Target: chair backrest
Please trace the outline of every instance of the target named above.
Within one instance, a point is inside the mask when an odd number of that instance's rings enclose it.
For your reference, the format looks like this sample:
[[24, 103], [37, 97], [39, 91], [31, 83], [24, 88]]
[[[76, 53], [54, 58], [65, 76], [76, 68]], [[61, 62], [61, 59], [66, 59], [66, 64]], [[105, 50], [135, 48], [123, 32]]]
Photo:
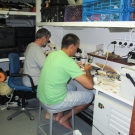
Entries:
[[20, 64], [19, 55], [15, 53], [10, 53], [8, 56], [10, 62], [9, 67], [10, 70], [10, 74], [15, 73], [19, 73], [20, 69]]

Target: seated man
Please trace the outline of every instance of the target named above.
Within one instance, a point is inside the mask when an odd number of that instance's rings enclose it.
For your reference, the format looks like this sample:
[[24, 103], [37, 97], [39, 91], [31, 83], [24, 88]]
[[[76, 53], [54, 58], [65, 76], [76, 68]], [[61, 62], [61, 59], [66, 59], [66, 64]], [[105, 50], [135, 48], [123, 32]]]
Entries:
[[[47, 29], [43, 28], [42, 28], [38, 30], [35, 36], [35, 41], [29, 44], [25, 52], [25, 56], [24, 65], [23, 69], [24, 69], [23, 73], [25, 74], [29, 74], [32, 78], [35, 86], [37, 86], [41, 70], [45, 60], [45, 56], [43, 51], [41, 47], [45, 47], [49, 40], [51, 36], [51, 34]], [[31, 84], [29, 78], [25, 77], [23, 77], [23, 84], [26, 86], [31, 87]]]
[[[89, 91], [93, 88], [93, 81], [92, 77], [90, 73], [91, 67], [90, 65], [85, 65], [84, 68], [86, 75], [77, 64], [71, 57], [74, 56], [79, 46], [80, 42], [79, 38], [76, 35], [72, 34], [68, 34], [63, 37], [62, 42], [62, 46], [61, 50], [55, 51], [49, 54], [49, 56], [47, 57], [41, 72], [39, 80], [37, 93], [38, 95], [39, 100], [44, 103], [44, 105], [52, 109], [60, 109], [70, 107], [74, 107], [74, 114], [76, 114], [82, 111], [88, 107], [92, 101], [94, 96], [93, 91]], [[69, 121], [72, 115], [72, 111], [71, 110], [65, 114], [62, 112], [54, 116], [54, 119], [64, 126], [68, 128], [69, 129], [73, 128], [72, 127]], [[90, 89], [90, 90], [76, 91], [68, 90], [66, 86], [67, 83], [70, 78], [74, 79], [84, 86], [85, 88]], [[46, 118], [50, 118], [48, 114], [46, 114]]]

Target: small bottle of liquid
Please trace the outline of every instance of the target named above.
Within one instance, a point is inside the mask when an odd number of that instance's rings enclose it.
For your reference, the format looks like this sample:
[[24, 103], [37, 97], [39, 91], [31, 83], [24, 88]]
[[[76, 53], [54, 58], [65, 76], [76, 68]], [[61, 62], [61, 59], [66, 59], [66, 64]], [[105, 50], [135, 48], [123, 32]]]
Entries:
[[92, 63], [93, 59], [93, 56], [89, 55], [88, 56], [88, 62], [91, 63]]

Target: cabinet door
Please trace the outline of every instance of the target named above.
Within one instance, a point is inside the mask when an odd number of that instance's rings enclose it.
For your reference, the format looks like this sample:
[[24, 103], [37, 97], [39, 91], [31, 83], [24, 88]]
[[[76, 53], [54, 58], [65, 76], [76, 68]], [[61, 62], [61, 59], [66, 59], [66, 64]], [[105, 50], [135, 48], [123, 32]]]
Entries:
[[105, 127], [95, 120], [93, 120], [92, 134], [93, 135], [116, 135], [116, 134], [112, 132], [112, 131]]
[[103, 133], [98, 130], [96, 130], [98, 129], [93, 126], [92, 131], [92, 135], [105, 135]]
[[109, 114], [110, 106], [107, 101], [103, 98], [101, 98], [98, 94], [95, 98], [94, 107], [94, 117], [93, 118], [102, 125], [107, 128], [108, 126], [108, 118]]
[[129, 130], [130, 126], [131, 116], [130, 112], [127, 110], [117, 106], [111, 105], [109, 117], [109, 123], [108, 128], [113, 132], [119, 135], [129, 135]]

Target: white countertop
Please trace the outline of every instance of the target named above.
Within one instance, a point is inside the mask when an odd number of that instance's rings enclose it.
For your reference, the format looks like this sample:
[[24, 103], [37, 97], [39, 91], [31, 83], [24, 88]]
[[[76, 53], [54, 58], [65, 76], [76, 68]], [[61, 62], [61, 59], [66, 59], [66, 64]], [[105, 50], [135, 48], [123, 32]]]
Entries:
[[[0, 62], [8, 62], [10, 60], [7, 58], [2, 58], [1, 60], [0, 58]], [[20, 60], [24, 60], [26, 58], [24, 57], [20, 57]]]
[[128, 104], [129, 105], [133, 106], [133, 102], [126, 99], [118, 95], [111, 92], [109, 92], [97, 86], [94, 86], [95, 90], [96, 88], [96, 93], [94, 94], [98, 94], [98, 92], [102, 92], [110, 96], [123, 102]]

